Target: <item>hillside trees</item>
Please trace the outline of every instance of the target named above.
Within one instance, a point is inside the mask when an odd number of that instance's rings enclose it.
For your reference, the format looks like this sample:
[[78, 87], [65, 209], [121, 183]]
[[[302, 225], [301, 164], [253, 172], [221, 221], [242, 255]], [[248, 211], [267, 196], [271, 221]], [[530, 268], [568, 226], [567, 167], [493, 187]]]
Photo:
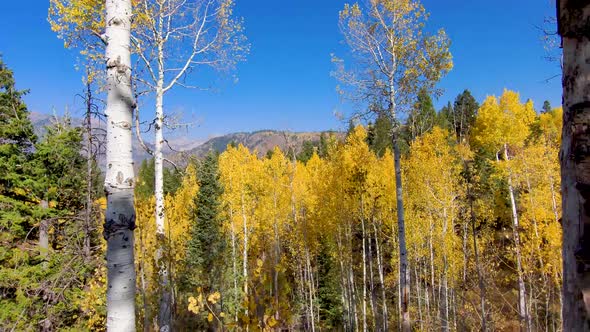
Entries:
[[[519, 297], [519, 312], [522, 328], [527, 330], [531, 329], [530, 309], [527, 304], [527, 299], [524, 275], [521, 242], [519, 230], [519, 216], [514, 185], [514, 171], [511, 160], [517, 152], [523, 148], [526, 140], [530, 133], [530, 127], [536, 117], [531, 100], [523, 105], [517, 93], [505, 90], [499, 101], [494, 97], [488, 97], [479, 109], [474, 129], [473, 138], [474, 144], [495, 157], [496, 167], [500, 167], [500, 171], [507, 184], [511, 210], [513, 240], [516, 259], [516, 269], [518, 277]], [[499, 164], [502, 159], [503, 164]]]
[[[171, 284], [178, 299], [173, 327], [183, 329], [213, 326], [230, 330], [287, 329], [311, 331], [327, 329], [360, 330], [392, 330], [403, 324], [396, 314], [400, 303], [399, 256], [394, 250], [398, 245], [395, 204], [394, 157], [388, 148], [380, 158], [371, 148], [368, 129], [354, 125], [345, 142], [329, 140], [324, 158], [315, 153], [304, 163], [287, 156], [278, 148], [264, 158], [240, 145], [231, 145], [219, 157], [219, 181], [223, 187], [217, 211], [207, 215], [220, 222], [220, 231], [207, 231], [226, 245], [224, 259], [217, 259], [211, 270], [220, 269], [222, 277], [215, 279], [215, 289], [203, 284], [208, 274], [199, 277], [201, 268], [190, 268], [191, 227], [195, 227], [193, 213], [209, 203], [196, 200], [199, 182], [192, 164], [178, 191], [167, 194], [166, 207], [177, 223], [167, 225], [174, 258], [170, 260]], [[494, 105], [492, 96], [480, 107], [475, 127], [464, 143], [458, 143], [455, 132], [437, 127], [415, 139], [403, 156], [403, 181], [409, 185], [404, 193], [407, 217], [407, 241], [412, 279], [410, 310], [416, 318], [412, 328], [448, 330], [511, 329], [519, 327], [519, 275], [526, 286], [526, 305], [531, 315], [531, 329], [555, 330], [560, 321], [558, 290], [561, 274], [559, 254], [559, 199], [556, 154], [559, 143], [560, 109], [537, 115], [511, 91]], [[146, 289], [147, 326], [151, 327], [158, 308], [158, 273], [154, 253], [156, 248], [153, 197], [137, 198], [140, 245], [136, 246], [140, 268], [139, 289]], [[500, 141], [517, 136], [525, 139], [508, 146], [509, 160], [494, 155], [496, 136], [482, 135], [481, 123], [508, 123], [519, 123], [519, 133], [498, 135]], [[521, 270], [518, 274], [508, 175], [511, 175], [519, 226]], [[518, 117], [509, 121], [486, 122], [490, 115]], [[196, 232], [199, 244], [212, 239], [201, 232]], [[211, 259], [207, 254], [194, 255], [196, 263]], [[192, 277], [202, 288], [182, 284]], [[207, 174], [208, 166], [200, 163], [195, 166]], [[202, 222], [196, 229], [208, 228], [211, 224]], [[498, 133], [488, 128], [483, 133]]]
[[[85, 310], [77, 305], [84, 296], [84, 288], [94, 269], [94, 261], [90, 261], [85, 254], [85, 228], [83, 215], [84, 199], [77, 191], [84, 185], [85, 160], [80, 153], [82, 146], [82, 130], [71, 126], [67, 118], [62, 120], [56, 118], [46, 128], [42, 139], [38, 140], [34, 133], [27, 108], [22, 99], [25, 91], [16, 90], [12, 72], [0, 61], [0, 161], [3, 171], [0, 176], [0, 237], [2, 245], [0, 252], [0, 325], [15, 330], [55, 330], [69, 328], [84, 328], [87, 317]], [[93, 233], [90, 242], [98, 242]]]
[[[440, 311], [434, 317], [440, 317], [439, 322], [431, 317], [432, 311], [425, 309], [420, 324], [428, 329], [440, 328], [445, 331], [450, 330], [453, 307], [452, 294], [463, 266], [466, 262], [462, 259], [460, 238], [454, 231], [459, 221], [460, 201], [464, 194], [460, 176], [461, 166], [448, 140], [449, 133], [435, 126], [432, 132], [424, 135], [412, 143], [407, 160], [404, 174], [408, 188], [407, 192], [408, 210], [408, 229], [411, 233], [409, 242], [413, 244], [415, 249], [411, 251], [410, 257], [414, 257], [415, 271], [422, 267], [428, 267], [428, 274], [420, 278], [416, 273], [417, 298], [423, 297]], [[426, 242], [415, 237], [423, 236], [426, 229], [428, 233]], [[440, 291], [436, 291], [435, 285], [439, 285]], [[430, 290], [431, 294], [419, 294]], [[424, 285], [420, 285], [420, 280], [425, 280]], [[418, 307], [421, 316], [423, 308]]]
[[443, 29], [431, 37], [423, 30], [428, 16], [420, 1], [410, 0], [398, 1], [380, 0], [372, 1], [363, 7], [357, 3], [352, 5], [346, 4], [340, 15], [340, 26], [346, 42], [354, 55], [355, 71], [346, 71], [342, 60], [334, 59], [339, 67], [336, 75], [341, 82], [349, 87], [340, 90], [346, 95], [356, 100], [374, 103], [383, 103], [383, 107], [376, 109], [383, 109], [393, 124], [392, 136], [395, 163], [399, 245], [401, 263], [400, 278], [402, 285], [402, 302], [400, 314], [404, 322], [402, 327], [404, 331], [410, 331], [409, 302], [409, 273], [406, 248], [402, 182], [400, 160], [399, 138], [400, 134], [399, 115], [408, 111], [420, 90], [432, 91], [436, 82], [452, 68], [451, 56], [448, 50], [449, 42]]

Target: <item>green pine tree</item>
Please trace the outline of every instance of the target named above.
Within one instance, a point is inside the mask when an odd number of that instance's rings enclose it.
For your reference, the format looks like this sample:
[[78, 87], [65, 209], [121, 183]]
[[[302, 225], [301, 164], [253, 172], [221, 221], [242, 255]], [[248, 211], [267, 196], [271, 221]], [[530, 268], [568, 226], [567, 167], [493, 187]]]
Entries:
[[542, 111], [542, 113], [548, 113], [552, 111], [552, 107], [549, 101], [547, 100], [545, 100], [543, 104]]
[[412, 141], [416, 138], [428, 132], [434, 127], [436, 119], [436, 112], [434, 108], [432, 100], [426, 89], [422, 89], [418, 95], [417, 100], [408, 117], [406, 124], [406, 134], [410, 141]]
[[77, 304], [84, 293], [84, 286], [95, 266], [92, 262], [85, 261], [80, 244], [84, 235], [79, 216], [83, 201], [77, 191], [82, 188], [85, 160], [81, 155], [82, 130], [71, 126], [67, 118], [63, 121], [56, 121], [48, 127], [45, 137], [39, 142], [34, 134], [28, 110], [21, 98], [26, 92], [16, 90], [12, 72], [0, 61], [0, 164], [2, 168], [0, 175], [0, 281], [0, 326], [9, 330], [28, 331], [40, 330], [49, 331], [68, 329], [78, 330], [84, 325], [82, 312]]
[[211, 151], [200, 164], [197, 171], [197, 176], [199, 184], [199, 190], [196, 198], [196, 211], [194, 211], [194, 219], [189, 240], [187, 244], [187, 253], [185, 265], [186, 271], [191, 271], [186, 274], [185, 286], [189, 290], [194, 290], [198, 287], [202, 288], [204, 292], [219, 290], [223, 273], [223, 262], [225, 243], [222, 228], [223, 221], [221, 215], [221, 197], [223, 190], [219, 179], [218, 162], [218, 155]]
[[379, 156], [383, 156], [387, 149], [392, 150], [392, 126], [390, 118], [382, 112], [380, 112], [373, 125], [369, 127], [368, 134], [368, 143], [369, 147]]
[[[137, 177], [137, 182], [135, 188], [135, 195], [139, 198], [146, 199], [154, 195], [155, 169], [154, 158], [149, 159], [144, 159], [140, 165]], [[181, 184], [182, 180], [182, 173], [173, 168], [165, 167], [163, 172], [164, 184], [164, 194], [174, 194]]]

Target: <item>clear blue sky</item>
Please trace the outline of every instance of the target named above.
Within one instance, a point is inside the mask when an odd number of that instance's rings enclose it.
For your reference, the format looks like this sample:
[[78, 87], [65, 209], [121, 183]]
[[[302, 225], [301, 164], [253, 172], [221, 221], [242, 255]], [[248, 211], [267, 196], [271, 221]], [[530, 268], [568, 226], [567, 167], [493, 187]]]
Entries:
[[[188, 136], [200, 139], [229, 132], [263, 129], [288, 129], [297, 131], [341, 129], [347, 127], [333, 113], [350, 110], [350, 105], [341, 101], [335, 91], [336, 81], [329, 75], [332, 68], [330, 53], [342, 55], [346, 52], [337, 24], [338, 12], [346, 1], [334, 0], [237, 0], [236, 14], [245, 17], [246, 33], [252, 46], [248, 61], [239, 65], [236, 73], [239, 78], [237, 83], [224, 82], [216, 93], [179, 89], [167, 96], [167, 105], [170, 111], [185, 113], [185, 121], [200, 123], [199, 127], [191, 128]], [[545, 83], [546, 79], [559, 73], [559, 67], [546, 61], [540, 31], [535, 27], [543, 24], [543, 18], [553, 13], [552, 0], [498, 0], [494, 1], [438, 0], [422, 0], [430, 14], [429, 29], [445, 28], [451, 40], [455, 66], [452, 72], [439, 83], [446, 93], [434, 102], [438, 109], [467, 87], [479, 101], [491, 94], [501, 94], [504, 87], [520, 91], [522, 98], [532, 98], [538, 108], [546, 98], [554, 105], [560, 104], [561, 96], [559, 77]], [[80, 105], [74, 95], [82, 91], [81, 74], [75, 70], [77, 53], [64, 49], [62, 41], [58, 40], [46, 21], [48, 2], [39, 0], [18, 0], [4, 2], [0, 14], [0, 50], [5, 61], [15, 72], [18, 87], [32, 90], [26, 99], [31, 111], [50, 113], [54, 108], [60, 113], [67, 107], [75, 114]]]

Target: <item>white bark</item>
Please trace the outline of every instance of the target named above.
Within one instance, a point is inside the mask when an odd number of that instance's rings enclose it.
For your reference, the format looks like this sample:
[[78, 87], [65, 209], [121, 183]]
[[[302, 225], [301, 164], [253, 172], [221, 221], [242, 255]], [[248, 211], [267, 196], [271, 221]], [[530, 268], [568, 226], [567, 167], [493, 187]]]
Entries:
[[[508, 185], [513, 224], [512, 226], [513, 230], [513, 237], [515, 248], [517, 267], [518, 290], [519, 294], [519, 303], [518, 307], [521, 326], [524, 330], [529, 331], [531, 327], [530, 317], [526, 301], [526, 290], [522, 266], [522, 260], [520, 248], [520, 237], [518, 229], [519, 225], [518, 215], [512, 182], [512, 177], [510, 173], [508, 176]], [[506, 163], [509, 160], [506, 143], [504, 146], [504, 156]]]
[[362, 298], [362, 330], [363, 332], [367, 331], [367, 273], [366, 250], [366, 241], [365, 222], [363, 214], [363, 201], [361, 196], [361, 205], [360, 209], [361, 215], [362, 237], [362, 256], [363, 274], [362, 291], [363, 289]]
[[[241, 196], [241, 209], [243, 224], [243, 253], [242, 257], [243, 261], [243, 282], [244, 296], [247, 302], [249, 301], [248, 290], [248, 235], [248, 226], [245, 205], [244, 193], [242, 191]], [[245, 310], [245, 315], [248, 316], [249, 312], [247, 306]], [[248, 330], [249, 325], [247, 325], [246, 328]]]
[[135, 286], [134, 243], [135, 214], [134, 205], [134, 173], [132, 157], [132, 113], [135, 106], [131, 87], [130, 44], [130, 32], [132, 12], [131, 0], [106, 0], [106, 52], [107, 86], [108, 93], [106, 106], [107, 128], [107, 168], [104, 187], [107, 199], [107, 210], [105, 216], [104, 235], [107, 242], [107, 331], [114, 332], [135, 331]]
[[[230, 228], [231, 233], [232, 251], [231, 257], [232, 261], [232, 276], [234, 287], [234, 301], [238, 301], [239, 296], [238, 283], [238, 275], [236, 262], [237, 258], [236, 247], [236, 235], [234, 222], [233, 217], [233, 209], [230, 204], [229, 209], [229, 215], [231, 226], [231, 230]], [[237, 309], [234, 315], [234, 320], [237, 325], [238, 319], [238, 311]]]
[[381, 285], [382, 297], [382, 319], [383, 331], [388, 331], [388, 317], [387, 300], [384, 280], [384, 276], [383, 265], [381, 255], [380, 244], [380, 239], [378, 235], [377, 227], [374, 222], [373, 225], [376, 245], [379, 280]]
[[394, 148], [394, 163], [396, 183], [396, 193], [398, 230], [399, 246], [400, 268], [400, 281], [401, 301], [400, 306], [401, 310], [402, 330], [404, 332], [409, 332], [411, 329], [411, 325], [409, 309], [409, 298], [410, 294], [409, 283], [409, 267], [407, 254], [405, 230], [405, 221], [404, 214], [403, 197], [400, 154], [401, 155], [398, 142], [397, 135], [395, 135], [393, 140]]
[[171, 327], [172, 313], [172, 299], [170, 285], [168, 266], [168, 261], [165, 254], [169, 240], [165, 228], [166, 217], [165, 216], [165, 200], [163, 187], [164, 183], [163, 174], [163, 154], [162, 152], [164, 143], [163, 132], [163, 120], [164, 116], [163, 103], [164, 92], [163, 88], [164, 82], [164, 56], [161, 44], [158, 48], [158, 78], [156, 90], [156, 107], [155, 130], [154, 165], [154, 172], [155, 180], [154, 185], [155, 207], [156, 233], [158, 239], [157, 258], [161, 290], [158, 320], [160, 331], [170, 331]]

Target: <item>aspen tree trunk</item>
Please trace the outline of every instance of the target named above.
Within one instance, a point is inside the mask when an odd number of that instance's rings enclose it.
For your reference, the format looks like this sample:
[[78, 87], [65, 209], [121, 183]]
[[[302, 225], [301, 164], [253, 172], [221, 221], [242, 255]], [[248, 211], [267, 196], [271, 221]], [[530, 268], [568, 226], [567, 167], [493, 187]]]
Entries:
[[[231, 224], [231, 229], [230, 229], [232, 245], [232, 268], [234, 288], [234, 300], [237, 301], [239, 292], [238, 289], [237, 270], [237, 266], [236, 262], [237, 258], [236, 247], [236, 236], [235, 227], [233, 219], [233, 210], [230, 205], [229, 212]], [[237, 325], [238, 319], [238, 311], [237, 309], [234, 315], [234, 320]]]
[[361, 215], [362, 239], [362, 255], [363, 275], [362, 290], [363, 288], [362, 299], [362, 331], [365, 332], [367, 331], [367, 286], [366, 282], [367, 278], [367, 273], [366, 250], [366, 241], [365, 222], [363, 214], [363, 201], [361, 196], [361, 205], [360, 209]]
[[474, 201], [474, 197], [472, 191], [471, 179], [471, 175], [468, 171], [469, 169], [467, 164], [465, 162], [465, 169], [468, 174], [468, 179], [466, 184], [467, 188], [467, 197], [469, 201], [470, 218], [472, 231], [473, 245], [475, 264], [478, 276], [478, 282], [480, 297], [481, 320], [482, 328], [482, 332], [487, 332], [487, 316], [485, 304], [485, 285], [479, 257], [479, 250], [477, 242], [476, 222], [476, 218], [475, 211], [473, 205]]
[[379, 277], [382, 293], [382, 317], [383, 331], [388, 331], [388, 317], [387, 300], [384, 280], [384, 276], [382, 260], [381, 256], [380, 243], [379, 245], [380, 240], [378, 236], [377, 226], [373, 223], [373, 225], [375, 236], [375, 240], [377, 253], [377, 257]]
[[448, 222], [447, 213], [446, 209], [443, 209], [443, 219], [442, 242], [443, 268], [441, 285], [443, 289], [441, 301], [442, 306], [441, 310], [442, 320], [442, 332], [449, 332], [449, 320], [448, 285], [448, 281], [447, 277], [448, 269], [448, 260], [446, 252], [446, 236], [448, 229]]
[[277, 195], [276, 190], [273, 192], [274, 216], [274, 226], [273, 224], [275, 247], [275, 265], [273, 268], [274, 271], [273, 276], [273, 280], [275, 304], [275, 319], [278, 321], [280, 318], [280, 311], [279, 290], [278, 279], [279, 271], [278, 266], [280, 262], [281, 251], [280, 244], [279, 232], [278, 227], [278, 220], [276, 215], [276, 211], [278, 211], [277, 202]]
[[131, 87], [130, 36], [132, 13], [131, 0], [106, 0], [106, 40], [107, 98], [106, 110], [107, 126], [107, 168], [104, 186], [107, 202], [107, 210], [105, 215], [104, 234], [107, 244], [106, 258], [107, 264], [107, 332], [120, 332], [135, 331], [135, 291], [134, 240], [135, 219], [134, 200], [134, 173], [132, 155], [132, 115], [135, 104]]
[[[512, 223], [513, 237], [515, 244], [515, 251], [517, 263], [517, 276], [518, 280], [519, 302], [518, 309], [519, 307], [519, 316], [521, 324], [521, 330], [529, 331], [531, 327], [530, 317], [527, 306], [526, 299], [526, 290], [523, 273], [522, 264], [522, 258], [520, 248], [520, 237], [518, 229], [519, 225], [518, 215], [512, 182], [512, 177], [509, 171], [508, 178], [508, 185], [512, 215], [513, 225]], [[510, 161], [509, 160], [506, 143], [504, 147], [503, 151], [506, 162]]]
[[456, 290], [453, 288], [451, 288], [452, 300], [453, 305], [452, 306], [453, 312], [452, 317], [453, 315], [453, 326], [455, 331], [457, 331], [457, 313]]
[[309, 308], [310, 314], [311, 332], [315, 332], [315, 325], [314, 300], [314, 295], [315, 291], [313, 274], [310, 259], [309, 251], [306, 244], [305, 253], [306, 260], [305, 264], [307, 272], [309, 297]]
[[557, 0], [558, 33], [562, 37], [563, 57], [563, 120], [562, 143], [560, 156], [561, 168], [563, 246], [562, 251], [563, 263], [562, 326], [564, 331], [589, 331], [590, 318], [590, 146], [590, 54], [590, 5], [589, 1]]
[[343, 324], [344, 331], [349, 331], [348, 326], [349, 319], [348, 300], [348, 295], [346, 278], [344, 276], [344, 264], [342, 254], [343, 250], [342, 246], [341, 233], [340, 225], [339, 227], [338, 225], [336, 242], [337, 246], [338, 257], [340, 268], [340, 280], [342, 292], [341, 293], [343, 308], [342, 316]]
[[[169, 272], [168, 269], [168, 260], [169, 240], [166, 234], [165, 225], [165, 202], [163, 186], [164, 185], [163, 172], [163, 147], [164, 143], [163, 132], [163, 126], [164, 112], [163, 108], [164, 90], [164, 61], [163, 40], [158, 40], [157, 47], [158, 68], [157, 72], [158, 74], [156, 85], [156, 104], [154, 160], [154, 172], [155, 180], [154, 185], [156, 232], [158, 244], [157, 252], [156, 256], [161, 289], [158, 317], [158, 323], [160, 331], [166, 332], [171, 330], [172, 312], [172, 297]], [[158, 16], [158, 23], [157, 28], [159, 37], [163, 37], [163, 18], [161, 12]], [[164, 10], [160, 5], [160, 11]]]
[[[437, 311], [440, 304], [435, 301], [437, 301], [435, 283], [435, 278], [434, 255], [434, 227], [433, 218], [430, 213], [430, 230], [428, 244], [429, 242], [429, 248], [430, 270], [430, 285], [432, 297], [431, 298], [433, 307], [435, 308], [435, 312]], [[429, 314], [430, 316], [430, 311]]]
[[309, 294], [306, 289], [307, 280], [305, 264], [303, 262], [303, 258], [300, 257], [298, 260], [299, 283], [297, 288], [299, 289], [300, 296], [303, 300], [303, 309], [305, 312], [304, 328], [303, 329], [307, 331], [311, 328], [311, 321], [309, 320], [310, 312], [308, 303], [308, 296]]
[[[243, 274], [244, 282], [243, 280], [244, 297], [246, 301], [247, 305], [245, 309], [245, 315], [247, 318], [249, 314], [248, 305], [249, 307], [248, 284], [248, 229], [247, 218], [245, 209], [245, 205], [244, 194], [242, 190], [241, 195], [241, 208], [243, 224], [243, 231], [244, 235], [243, 244], [243, 252], [242, 256], [243, 262]], [[246, 330], [250, 329], [249, 328], [249, 322], [246, 326]]]
[[552, 209], [554, 214], [555, 220], [555, 222], [559, 223], [559, 212], [558, 210], [556, 197], [555, 190], [555, 185], [553, 177], [550, 177], [550, 186], [552, 201]]
[[442, 275], [441, 279], [442, 279], [441, 283], [443, 288], [441, 296], [441, 305], [442, 327], [442, 331], [447, 332], [449, 331], [449, 313], [448, 290], [448, 284], [446, 268], [447, 263], [445, 258], [444, 260], [445, 270]]
[[[426, 311], [425, 314], [425, 318], [430, 325], [431, 319], [431, 303], [430, 305], [431, 299], [429, 293], [429, 289], [427, 284], [428, 283], [424, 282], [424, 294]], [[421, 266], [423, 273], [425, 277], [428, 273], [427, 264], [425, 259], [421, 261]]]
[[414, 266], [415, 283], [416, 291], [416, 295], [418, 306], [419, 321], [420, 331], [424, 331], [424, 326], [423, 311], [422, 307], [421, 294], [418, 270], [418, 263], [416, 262]]
[[352, 226], [349, 221], [348, 230], [348, 235], [347, 233], [349, 245], [348, 249], [349, 253], [349, 274], [348, 272], [351, 292], [351, 307], [353, 311], [353, 316], [354, 330], [357, 331], [359, 330], [358, 321], [357, 296], [356, 293], [356, 287], [354, 279], [353, 261], [352, 242]]
[[[368, 236], [367, 243], [368, 241], [369, 273], [369, 298], [370, 302], [369, 302], [373, 319], [371, 327], [374, 329], [378, 326], [376, 319], [377, 317], [376, 312], [374, 294], [375, 296], [374, 281], [373, 259], [373, 255], [371, 241], [371, 232], [372, 231], [368, 230]], [[371, 224], [375, 221], [371, 220]]]
[[405, 221], [404, 214], [403, 197], [400, 154], [401, 154], [398, 141], [398, 133], [395, 133], [393, 141], [394, 147], [394, 163], [396, 182], [396, 191], [397, 211], [399, 246], [400, 268], [400, 294], [401, 298], [400, 306], [401, 310], [402, 330], [404, 332], [410, 332], [411, 328], [411, 325], [409, 309], [409, 298], [410, 294], [409, 285], [409, 267], [407, 255], [405, 229]]
[[351, 297], [351, 304], [353, 312], [353, 321], [355, 328], [354, 330], [356, 331], [359, 329], [358, 326], [358, 316], [357, 303], [356, 288], [354, 280], [354, 274], [353, 269], [351, 264], [349, 268], [349, 279], [352, 296]]

